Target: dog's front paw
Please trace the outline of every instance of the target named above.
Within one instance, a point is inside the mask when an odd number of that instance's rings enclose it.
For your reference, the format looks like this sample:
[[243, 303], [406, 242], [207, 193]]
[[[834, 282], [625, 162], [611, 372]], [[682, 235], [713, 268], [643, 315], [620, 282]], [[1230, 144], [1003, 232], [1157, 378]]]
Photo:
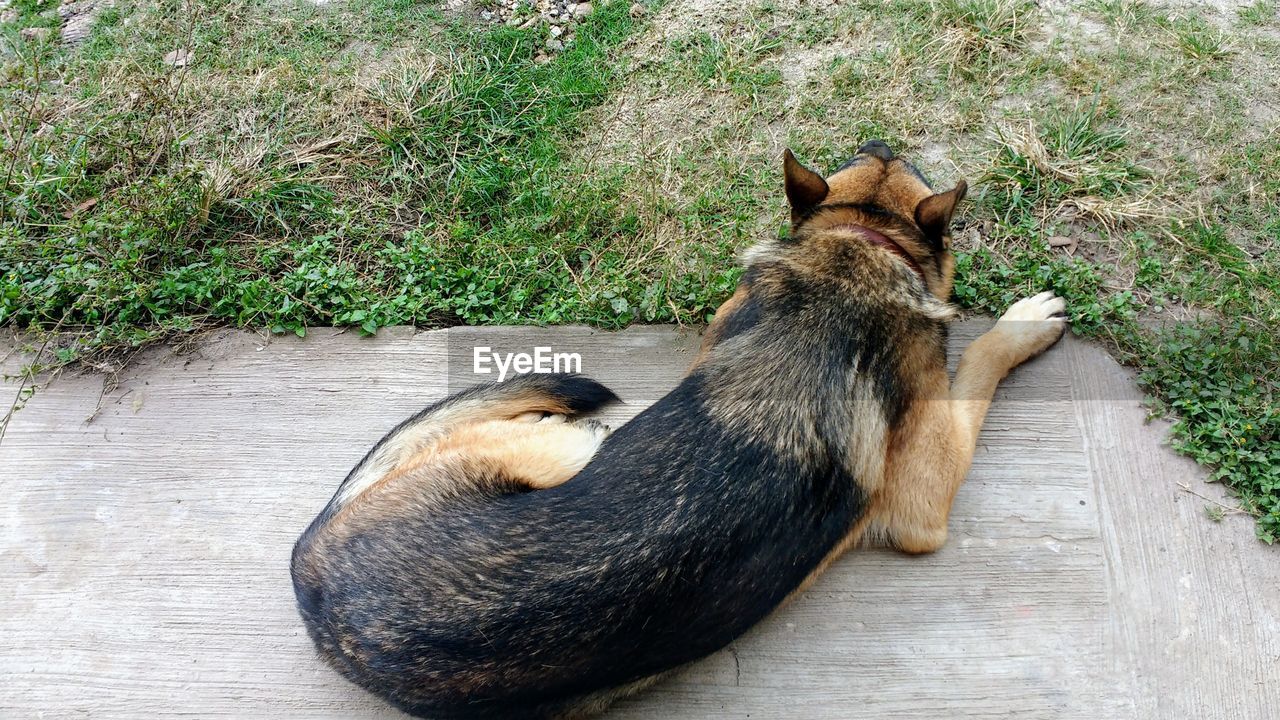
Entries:
[[1012, 305], [998, 321], [995, 330], [1005, 340], [1006, 346], [1013, 356], [1014, 364], [1020, 364], [1046, 350], [1058, 341], [1064, 333], [1066, 326], [1065, 301], [1049, 290], [1032, 297], [1022, 299]]

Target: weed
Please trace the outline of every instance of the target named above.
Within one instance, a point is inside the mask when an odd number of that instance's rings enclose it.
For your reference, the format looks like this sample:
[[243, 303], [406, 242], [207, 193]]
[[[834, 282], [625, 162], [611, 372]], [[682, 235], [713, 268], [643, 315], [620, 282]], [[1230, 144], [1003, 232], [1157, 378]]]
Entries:
[[935, 21], [940, 25], [958, 30], [965, 35], [964, 44], [970, 47], [964, 55], [994, 53], [999, 51], [1020, 49], [1026, 44], [1031, 26], [1029, 21], [1034, 11], [1034, 4], [1028, 0], [934, 0], [931, 4]]
[[1101, 15], [1109, 25], [1122, 30], [1132, 30], [1146, 25], [1152, 21], [1155, 15], [1151, 7], [1143, 0], [1092, 0], [1085, 6]]
[[1242, 24], [1249, 26], [1262, 26], [1274, 20], [1277, 14], [1277, 4], [1272, 0], [1256, 0], [1253, 4], [1240, 7], [1237, 11], [1237, 17]]
[[1259, 517], [1258, 536], [1271, 544], [1280, 538], [1280, 401], [1275, 337], [1243, 322], [1222, 324], [1202, 322], [1165, 328], [1157, 334], [1156, 348], [1140, 378], [1143, 387], [1160, 398], [1165, 408], [1177, 415], [1174, 431], [1176, 447], [1213, 470], [1211, 479], [1228, 482], [1241, 499], [1244, 508]]
[[1032, 120], [999, 128], [994, 138], [996, 149], [986, 179], [990, 186], [983, 199], [989, 206], [1002, 208], [1006, 223], [1011, 223], [1013, 216], [1029, 214], [1042, 220], [1068, 208], [1115, 228], [1135, 219], [1153, 216], [1158, 212], [1142, 199], [1145, 172], [1122, 153], [1127, 144], [1127, 130], [1107, 124], [1106, 112], [1095, 98], [1066, 109], [1047, 113], [1039, 122]]
[[781, 72], [775, 67], [761, 65], [761, 61], [780, 47], [782, 42], [778, 36], [760, 32], [749, 33], [723, 38], [704, 32], [698, 32], [672, 41], [669, 46], [677, 64], [685, 66], [694, 79], [712, 88], [726, 88], [740, 95], [751, 96], [781, 83]]
[[1226, 36], [1222, 31], [1198, 16], [1190, 16], [1166, 22], [1167, 30], [1171, 34], [1176, 45], [1185, 57], [1198, 61], [1211, 61], [1224, 57], [1228, 52]]

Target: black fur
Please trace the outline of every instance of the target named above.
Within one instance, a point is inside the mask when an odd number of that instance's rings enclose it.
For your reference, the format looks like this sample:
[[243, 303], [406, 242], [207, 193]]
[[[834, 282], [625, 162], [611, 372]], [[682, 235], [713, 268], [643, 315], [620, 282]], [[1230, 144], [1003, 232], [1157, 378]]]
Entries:
[[[379, 658], [380, 685], [421, 677], [415, 670], [428, 657], [438, 687], [420, 695], [409, 687], [399, 707], [426, 718], [534, 718], [565, 700], [634, 681], [701, 657], [724, 646], [776, 607], [838, 541], [861, 512], [864, 500], [834, 462], [807, 472], [799, 464], [726, 431], [699, 403], [699, 376], [687, 378], [678, 389], [606, 441], [608, 466], [590, 465], [564, 486], [541, 492], [507, 496], [486, 504], [481, 515], [460, 508], [418, 528], [421, 537], [445, 535], [455, 541], [436, 548], [414, 574], [425, 587], [466, 583], [466, 594], [506, 593], [509, 586], [518, 586], [525, 603], [482, 619], [460, 617], [442, 607], [436, 624], [412, 628], [403, 645]], [[495, 570], [482, 555], [448, 552], [468, 536], [518, 548], [525, 530], [556, 539], [537, 548], [538, 557], [513, 560], [511, 574]], [[509, 682], [490, 689], [450, 687], [449, 677], [495, 663]], [[354, 552], [425, 551], [425, 546], [389, 548], [376, 543]], [[387, 594], [388, 602], [432, 603], [431, 596], [409, 598]], [[538, 667], [540, 657], [554, 658], [557, 668]], [[579, 623], [576, 618], [609, 618], [607, 623]], [[517, 571], [523, 566], [540, 568], [532, 575]], [[788, 476], [801, 482], [771, 486]]]
[[[347, 542], [353, 576], [328, 578], [321, 606], [299, 593], [304, 618], [338, 620], [355, 636], [377, 636], [383, 617], [428, 617], [433, 620], [398, 629], [395, 644], [373, 648], [365, 668], [346, 667], [350, 679], [381, 691], [398, 688], [388, 699], [408, 713], [431, 718], [537, 718], [566, 700], [631, 682], [699, 658], [724, 646], [775, 608], [837, 543], [865, 508], [857, 486], [830, 457], [811, 468], [727, 430], [700, 404], [702, 377], [697, 373], [606, 441], [607, 465], [591, 464], [565, 485], [544, 491], [486, 498], [482, 508], [461, 499], [455, 508], [418, 520], [406, 518], [397, 534], [359, 534]], [[477, 618], [462, 599], [510, 594], [515, 588], [523, 601]], [[391, 578], [371, 577], [359, 570], [397, 557], [414, 559]], [[488, 688], [454, 683], [479, 669], [486, 668], [491, 678]], [[515, 555], [497, 568], [482, 547], [499, 547]], [[530, 531], [543, 540], [534, 547], [523, 541]], [[577, 618], [609, 618], [607, 623], [580, 623]], [[542, 656], [555, 660], [556, 667], [539, 667]], [[406, 583], [418, 592], [404, 594]]]

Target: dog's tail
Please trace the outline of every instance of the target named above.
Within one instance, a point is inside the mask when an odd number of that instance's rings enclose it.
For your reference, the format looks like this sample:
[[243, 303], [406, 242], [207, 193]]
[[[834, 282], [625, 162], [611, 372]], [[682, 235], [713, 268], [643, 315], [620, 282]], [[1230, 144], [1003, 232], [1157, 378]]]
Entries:
[[607, 387], [587, 377], [573, 374], [525, 374], [504, 382], [479, 385], [460, 392], [432, 405], [400, 424], [375, 445], [347, 476], [318, 520], [331, 516], [382, 478], [437, 440], [460, 426], [483, 421], [511, 419], [527, 413], [563, 414], [569, 416], [591, 412], [619, 399]]

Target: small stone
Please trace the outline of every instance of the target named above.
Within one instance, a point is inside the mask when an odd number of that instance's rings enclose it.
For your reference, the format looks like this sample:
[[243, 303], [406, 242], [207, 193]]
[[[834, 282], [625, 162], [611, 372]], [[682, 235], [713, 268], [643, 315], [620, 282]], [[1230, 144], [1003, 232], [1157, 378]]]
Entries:
[[554, 38], [547, 41], [546, 45], [547, 49], [553, 52], [557, 52], [562, 51], [564, 47], [562, 42], [559, 40]]
[[512, 16], [507, 19], [505, 24], [511, 27], [516, 27], [521, 26], [523, 21], [517, 16]]
[[538, 22], [539, 18], [536, 16], [529, 18], [522, 23], [519, 27], [522, 29], [528, 29], [534, 26]]
[[1073, 245], [1077, 242], [1073, 238], [1065, 236], [1052, 236], [1047, 239], [1047, 243], [1051, 248], [1065, 247]]
[[57, 13], [61, 18], [65, 19], [75, 15], [85, 14], [93, 11], [100, 0], [76, 0], [69, 2], [65, 2], [57, 8]]
[[542, 52], [538, 52], [534, 58], [534, 62], [539, 65], [544, 64], [550, 61], [550, 56]]
[[171, 65], [176, 68], [181, 68], [187, 66], [193, 58], [193, 53], [189, 50], [183, 49], [172, 51], [166, 54], [163, 60], [165, 63]]
[[16, 21], [18, 17], [18, 14], [16, 10], [5, 10], [0, 15], [0, 23], [10, 23]]
[[20, 32], [21, 37], [27, 40], [40, 41], [48, 39], [51, 34], [50, 28], [39, 27], [23, 28]]
[[639, 3], [633, 3], [629, 9], [629, 15], [633, 18], [640, 18], [647, 14], [647, 9]]
[[582, 20], [590, 16], [594, 12], [594, 8], [591, 2], [582, 2], [573, 7], [572, 14], [573, 18], [577, 20]]
[[80, 213], [88, 210], [92, 208], [98, 203], [98, 199], [95, 197], [87, 200], [64, 212], [63, 217], [69, 219]]
[[481, 18], [486, 21], [489, 21], [493, 19], [493, 14], [489, 11], [485, 10], [480, 13]]
[[113, 4], [111, 0], [76, 0], [69, 2], [64, 1], [58, 8], [57, 13], [63, 21], [61, 36], [64, 43], [71, 45], [78, 44], [88, 37], [96, 20], [102, 9]]
[[563, 27], [553, 25], [550, 29], [550, 33], [553, 38], [558, 38], [563, 32]]

